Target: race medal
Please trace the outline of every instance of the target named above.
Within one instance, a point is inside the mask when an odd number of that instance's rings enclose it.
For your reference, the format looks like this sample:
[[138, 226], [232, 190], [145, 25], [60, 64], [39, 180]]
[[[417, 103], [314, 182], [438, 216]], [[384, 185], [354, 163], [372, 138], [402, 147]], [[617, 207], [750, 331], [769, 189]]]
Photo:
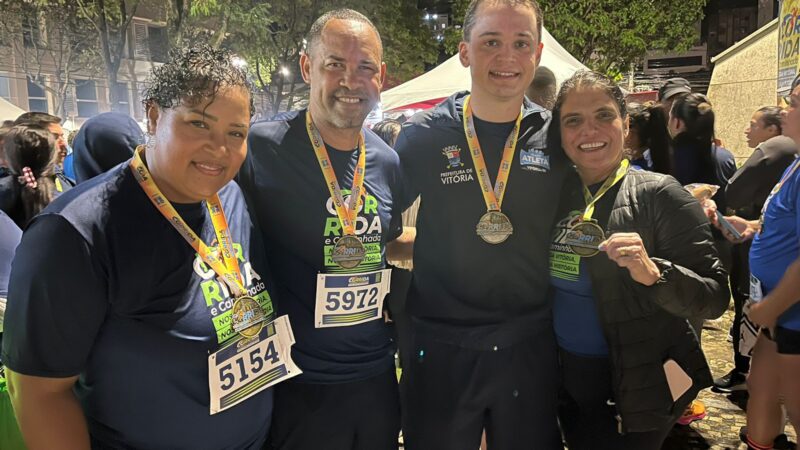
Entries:
[[254, 299], [248, 296], [243, 296], [236, 299], [232, 309], [231, 322], [231, 326], [235, 332], [248, 339], [257, 336], [263, 327], [266, 316], [260, 304]]
[[351, 269], [357, 267], [364, 259], [366, 254], [366, 250], [360, 239], [352, 235], [344, 235], [337, 240], [332, 251], [331, 258], [336, 264], [345, 269]]
[[481, 217], [476, 227], [476, 234], [489, 244], [498, 244], [504, 242], [513, 232], [513, 227], [509, 218], [503, 213], [499, 211], [489, 211]]
[[208, 357], [208, 371], [210, 410], [211, 415], [227, 410], [278, 383], [301, 374], [302, 370], [292, 361], [291, 348], [295, 342], [288, 316], [284, 315], [267, 324], [259, 323], [260, 330], [250, 338], [232, 339]]
[[592, 257], [599, 253], [599, 244], [605, 240], [605, 233], [601, 227], [594, 221], [580, 221], [573, 225], [568, 231], [563, 243], [569, 246], [574, 253], [582, 257]]

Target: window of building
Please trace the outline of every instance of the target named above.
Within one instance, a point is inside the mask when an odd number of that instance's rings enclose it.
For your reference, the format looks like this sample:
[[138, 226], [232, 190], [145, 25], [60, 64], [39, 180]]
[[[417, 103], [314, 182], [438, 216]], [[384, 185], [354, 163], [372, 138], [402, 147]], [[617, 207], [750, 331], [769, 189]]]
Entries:
[[48, 103], [45, 91], [44, 89], [29, 79], [27, 81], [28, 101], [29, 111], [34, 112], [43, 112], [48, 113]]
[[130, 92], [128, 87], [128, 83], [122, 82], [118, 82], [114, 88], [117, 100], [112, 107], [112, 111], [127, 114], [131, 114], [130, 107]]
[[134, 48], [133, 57], [137, 59], [142, 59], [151, 60], [157, 62], [165, 62], [167, 58], [167, 52], [169, 47], [166, 27], [148, 24], [149, 23], [138, 23], [134, 22]]
[[159, 62], [166, 62], [167, 58], [167, 52], [169, 47], [166, 27], [162, 27], [149, 25], [147, 28], [148, 32], [148, 40], [149, 50], [152, 61]]
[[10, 88], [10, 81], [8, 77], [4, 74], [0, 74], [0, 98], [11, 101]]
[[91, 117], [98, 114], [98, 107], [96, 87], [94, 80], [77, 80], [75, 88], [75, 97], [77, 108], [78, 117], [85, 118]]
[[22, 18], [22, 34], [24, 46], [29, 48], [33, 47], [37, 47], [41, 45], [41, 34], [38, 19], [39, 18], [32, 16]]

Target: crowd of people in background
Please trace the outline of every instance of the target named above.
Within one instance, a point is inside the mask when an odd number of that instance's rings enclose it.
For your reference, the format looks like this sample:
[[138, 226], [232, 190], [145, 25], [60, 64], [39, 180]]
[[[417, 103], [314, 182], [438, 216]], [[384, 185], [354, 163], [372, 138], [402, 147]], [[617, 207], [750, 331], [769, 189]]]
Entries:
[[[398, 449], [398, 432], [410, 450], [659, 449], [672, 429], [703, 419], [709, 412], [696, 398], [701, 390], [748, 393], [747, 426], [739, 432], [748, 449], [790, 448], [784, 424], [800, 427], [800, 76], [781, 106], [766, 105], [754, 112], [744, 132], [753, 152], [741, 166], [717, 138], [713, 103], [681, 77], [666, 81], [654, 102], [628, 103], [622, 90], [603, 74], [583, 70], [562, 81], [540, 63], [543, 13], [535, 1], [473, 0], [467, 9], [459, 57], [472, 74], [471, 91], [456, 93], [430, 110], [365, 127], [365, 118], [378, 102], [386, 73], [379, 30], [360, 12], [344, 9], [325, 13], [313, 24], [299, 65], [310, 95], [308, 107], [254, 123], [251, 81], [229, 52], [195, 44], [178, 50], [148, 78], [144, 95], [146, 133], [129, 115], [98, 114], [66, 137], [59, 117], [32, 111], [0, 126], [0, 339], [15, 414], [28, 448], [188, 448], [381, 450]], [[726, 312], [732, 295], [735, 315], [730, 331], [733, 370], [714, 379], [701, 345], [702, 325]]]

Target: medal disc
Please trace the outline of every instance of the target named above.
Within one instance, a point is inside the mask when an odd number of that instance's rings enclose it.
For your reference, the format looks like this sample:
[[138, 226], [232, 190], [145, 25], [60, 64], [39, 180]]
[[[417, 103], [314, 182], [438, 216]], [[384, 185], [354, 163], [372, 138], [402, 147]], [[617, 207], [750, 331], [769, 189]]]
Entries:
[[250, 296], [243, 296], [236, 299], [232, 308], [231, 325], [234, 331], [246, 338], [251, 338], [257, 335], [262, 329], [266, 315], [258, 302]]
[[601, 227], [594, 221], [581, 221], [572, 226], [567, 233], [564, 243], [570, 247], [574, 253], [582, 257], [589, 257], [594, 256], [599, 253], [599, 244], [605, 240], [605, 233]]
[[350, 235], [344, 235], [335, 243], [331, 257], [334, 262], [341, 267], [347, 269], [351, 269], [356, 267], [365, 259], [366, 251], [364, 245], [356, 236]]
[[489, 244], [498, 244], [504, 242], [513, 232], [513, 227], [510, 220], [506, 215], [499, 211], [489, 211], [481, 217], [476, 227], [476, 234]]

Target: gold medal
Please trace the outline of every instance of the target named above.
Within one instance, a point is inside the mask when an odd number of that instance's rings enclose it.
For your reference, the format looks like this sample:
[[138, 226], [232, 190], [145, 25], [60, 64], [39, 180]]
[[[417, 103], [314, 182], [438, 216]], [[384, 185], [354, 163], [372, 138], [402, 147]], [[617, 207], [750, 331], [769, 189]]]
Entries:
[[263, 327], [266, 316], [261, 306], [256, 300], [249, 296], [241, 296], [235, 300], [232, 310], [231, 319], [231, 326], [235, 332], [248, 339], [257, 336]]
[[336, 264], [345, 269], [351, 269], [356, 267], [364, 260], [366, 253], [366, 249], [360, 239], [352, 235], [344, 235], [338, 239], [334, 246], [331, 258]]
[[481, 217], [476, 227], [476, 234], [489, 244], [498, 244], [504, 242], [513, 232], [513, 227], [509, 218], [503, 213], [499, 211], [489, 211]]
[[563, 243], [569, 246], [574, 253], [582, 257], [592, 257], [599, 253], [599, 244], [605, 240], [605, 231], [594, 221], [580, 221], [573, 225], [568, 231]]

